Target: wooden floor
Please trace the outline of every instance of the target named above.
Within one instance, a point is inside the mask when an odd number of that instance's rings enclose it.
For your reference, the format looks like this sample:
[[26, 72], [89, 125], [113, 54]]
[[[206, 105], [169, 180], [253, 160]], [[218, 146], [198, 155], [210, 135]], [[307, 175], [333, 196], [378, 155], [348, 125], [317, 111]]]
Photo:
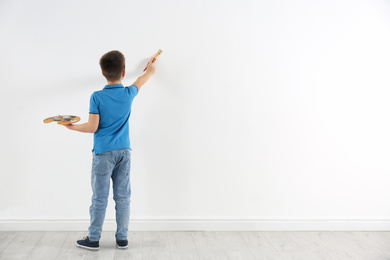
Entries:
[[0, 259], [8, 260], [15, 259], [37, 259], [41, 260], [60, 259], [68, 259], [72, 260], [83, 259], [169, 259], [175, 260], [198, 259], [205, 259], [216, 260], [220, 259], [249, 260], [253, 259], [282, 260], [290, 259], [299, 260], [350, 260], [381, 260], [390, 259], [390, 232], [308, 232], [304, 231], [270, 232], [205, 232], [129, 232], [129, 248], [125, 250], [116, 249], [115, 245], [114, 232], [103, 232], [100, 242], [100, 250], [96, 252], [79, 248], [75, 246], [77, 240], [87, 235], [86, 232], [0, 232]]

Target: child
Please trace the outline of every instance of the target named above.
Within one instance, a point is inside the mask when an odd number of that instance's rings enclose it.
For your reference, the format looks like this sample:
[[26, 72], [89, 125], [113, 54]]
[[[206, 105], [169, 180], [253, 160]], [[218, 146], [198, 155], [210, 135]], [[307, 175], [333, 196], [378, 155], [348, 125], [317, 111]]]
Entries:
[[77, 241], [77, 246], [92, 250], [98, 250], [105, 215], [109, 192], [110, 180], [112, 178], [113, 186], [113, 191], [115, 203], [117, 230], [115, 235], [118, 248], [124, 249], [128, 247], [128, 243], [127, 239], [130, 210], [130, 167], [131, 161], [129, 133], [129, 120], [132, 102], [140, 89], [150, 78], [155, 73], [155, 66], [153, 58], [148, 62], [148, 66], [146, 72], [141, 76], [129, 87], [123, 87], [122, 82], [125, 76], [125, 59], [122, 53], [118, 51], [110, 51], [102, 56], [100, 60], [100, 64], [103, 76], [107, 79], [107, 84], [102, 90], [94, 92], [91, 96], [90, 101], [89, 118], [87, 123], [72, 125], [65, 125], [68, 129], [83, 132], [94, 133], [93, 162], [91, 176], [91, 183], [93, 194], [90, 209], [90, 222], [89, 233], [87, 237]]

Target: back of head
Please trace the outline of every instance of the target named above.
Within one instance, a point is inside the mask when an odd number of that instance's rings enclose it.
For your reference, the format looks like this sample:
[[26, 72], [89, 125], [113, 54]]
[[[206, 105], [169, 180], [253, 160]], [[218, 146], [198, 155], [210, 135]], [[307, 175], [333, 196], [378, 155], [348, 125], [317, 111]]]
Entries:
[[124, 55], [120, 52], [115, 50], [107, 53], [102, 56], [99, 63], [101, 67], [102, 71], [103, 74], [108, 81], [115, 81], [121, 79], [122, 73], [125, 68], [125, 59]]

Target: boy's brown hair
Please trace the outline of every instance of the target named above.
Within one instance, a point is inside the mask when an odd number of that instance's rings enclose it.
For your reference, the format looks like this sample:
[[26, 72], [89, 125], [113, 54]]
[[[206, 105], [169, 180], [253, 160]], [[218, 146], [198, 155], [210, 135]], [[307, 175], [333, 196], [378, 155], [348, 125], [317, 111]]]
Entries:
[[102, 71], [103, 74], [108, 81], [113, 81], [118, 80], [121, 78], [123, 70], [125, 69], [125, 58], [123, 54], [120, 52], [115, 50], [107, 53], [102, 56], [99, 63], [101, 67]]

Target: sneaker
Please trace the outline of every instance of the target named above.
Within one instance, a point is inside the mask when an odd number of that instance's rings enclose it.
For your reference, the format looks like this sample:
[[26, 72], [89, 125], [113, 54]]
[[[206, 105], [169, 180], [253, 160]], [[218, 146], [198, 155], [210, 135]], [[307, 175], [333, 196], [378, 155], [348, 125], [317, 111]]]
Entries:
[[99, 241], [90, 241], [88, 236], [87, 236], [82, 239], [83, 240], [78, 240], [76, 246], [90, 250], [99, 250]]
[[128, 242], [127, 238], [126, 240], [120, 240], [116, 239], [117, 247], [120, 249], [124, 249], [128, 248]]

